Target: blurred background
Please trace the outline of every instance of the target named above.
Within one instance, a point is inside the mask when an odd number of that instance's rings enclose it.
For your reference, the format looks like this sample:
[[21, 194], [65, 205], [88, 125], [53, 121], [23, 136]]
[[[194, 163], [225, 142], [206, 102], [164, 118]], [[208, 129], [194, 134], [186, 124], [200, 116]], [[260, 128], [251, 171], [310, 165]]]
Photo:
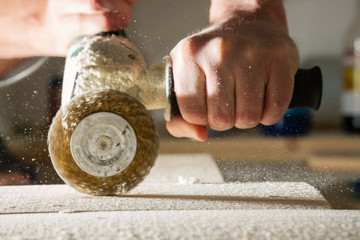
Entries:
[[[335, 208], [360, 208], [360, 200], [357, 196], [359, 190], [360, 168], [360, 135], [343, 132], [341, 111], [342, 65], [345, 36], [357, 14], [360, 14], [356, 0], [339, 1], [335, 0], [285, 0], [290, 32], [299, 49], [302, 67], [307, 68], [317, 65], [322, 68], [324, 83], [322, 107], [316, 113], [305, 109], [288, 113], [281, 121], [279, 128], [265, 128], [260, 126], [254, 129], [244, 131], [233, 129], [224, 133], [211, 131], [209, 141], [202, 143], [181, 139], [175, 139], [167, 134], [161, 110], [151, 113], [157, 123], [161, 141], [160, 153], [189, 153], [206, 152], [213, 155], [227, 181], [305, 181], [317, 187]], [[46, 142], [48, 127], [59, 106], [61, 83], [64, 66], [64, 58], [34, 58], [24, 60], [1, 78], [12, 77], [40, 61], [41, 66], [23, 80], [0, 88], [0, 185], [37, 183], [46, 184], [61, 182], [54, 170], [49, 159]], [[162, 58], [169, 53], [179, 40], [205, 27], [208, 20], [209, 0], [139, 0], [134, 9], [133, 19], [127, 34], [131, 41], [135, 43], [144, 55], [148, 64], [156, 64], [162, 62]], [[289, 125], [281, 125], [290, 121]]]

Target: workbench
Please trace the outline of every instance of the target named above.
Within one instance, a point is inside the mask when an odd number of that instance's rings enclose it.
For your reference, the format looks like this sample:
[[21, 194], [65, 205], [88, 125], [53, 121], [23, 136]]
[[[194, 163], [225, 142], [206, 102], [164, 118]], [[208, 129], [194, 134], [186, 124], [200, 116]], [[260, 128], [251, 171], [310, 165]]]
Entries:
[[[127, 194], [115, 197], [91, 196], [80, 193], [66, 185], [48, 185], [8, 186], [0, 187], [0, 239], [169, 239], [360, 239], [360, 210], [333, 210], [330, 205], [317, 189], [305, 182], [224, 182], [211, 155], [161, 155], [149, 176], [144, 182]], [[178, 181], [179, 177], [190, 181]]]

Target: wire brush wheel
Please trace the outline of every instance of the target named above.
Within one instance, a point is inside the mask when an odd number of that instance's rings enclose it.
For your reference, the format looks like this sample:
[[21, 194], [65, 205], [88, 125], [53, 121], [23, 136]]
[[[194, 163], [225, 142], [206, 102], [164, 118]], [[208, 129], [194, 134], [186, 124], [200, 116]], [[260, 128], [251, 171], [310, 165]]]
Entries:
[[139, 101], [125, 93], [114, 90], [92, 90], [73, 98], [68, 105], [61, 107], [54, 118], [48, 134], [48, 144], [51, 160], [56, 171], [66, 183], [81, 192], [93, 195], [117, 195], [125, 193], [136, 186], [147, 176], [157, 157], [159, 145], [159, 140], [154, 122], [147, 110]]

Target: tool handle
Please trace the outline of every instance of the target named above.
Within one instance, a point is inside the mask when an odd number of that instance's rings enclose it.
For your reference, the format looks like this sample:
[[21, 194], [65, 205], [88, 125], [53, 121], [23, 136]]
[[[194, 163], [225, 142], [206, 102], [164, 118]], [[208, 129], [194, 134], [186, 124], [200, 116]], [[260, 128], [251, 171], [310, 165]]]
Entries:
[[103, 37], [115, 35], [116, 36], [121, 36], [126, 37], [126, 34], [124, 30], [120, 31], [111, 31], [101, 32], [96, 35], [100, 36], [104, 36]]
[[306, 107], [311, 108], [315, 110], [318, 110], [320, 106], [322, 97], [322, 78], [321, 69], [317, 66], [310, 69], [298, 69], [295, 76], [295, 80], [293, 94], [289, 107], [290, 108], [295, 108]]
[[[317, 66], [310, 69], [300, 69], [296, 72], [295, 77], [293, 95], [290, 103], [288, 108], [310, 108], [316, 110], [318, 110], [321, 104], [322, 94], [322, 76], [321, 69]], [[171, 114], [171, 118], [180, 115], [179, 107], [177, 103], [176, 98], [174, 91], [174, 86], [173, 82], [172, 69], [171, 69], [170, 73], [172, 81], [171, 80], [169, 86], [171, 89], [169, 99], [171, 108], [170, 110]]]

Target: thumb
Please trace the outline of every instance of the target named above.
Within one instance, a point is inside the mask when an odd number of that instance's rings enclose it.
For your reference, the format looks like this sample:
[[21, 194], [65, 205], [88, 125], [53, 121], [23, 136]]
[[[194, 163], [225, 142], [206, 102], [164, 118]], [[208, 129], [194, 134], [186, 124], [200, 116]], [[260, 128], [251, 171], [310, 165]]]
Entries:
[[181, 116], [178, 116], [171, 120], [171, 121], [167, 122], [167, 128], [170, 134], [178, 138], [185, 137], [192, 138], [199, 141], [203, 142], [207, 139], [208, 135], [207, 127], [199, 125], [191, 124], [185, 121]]

